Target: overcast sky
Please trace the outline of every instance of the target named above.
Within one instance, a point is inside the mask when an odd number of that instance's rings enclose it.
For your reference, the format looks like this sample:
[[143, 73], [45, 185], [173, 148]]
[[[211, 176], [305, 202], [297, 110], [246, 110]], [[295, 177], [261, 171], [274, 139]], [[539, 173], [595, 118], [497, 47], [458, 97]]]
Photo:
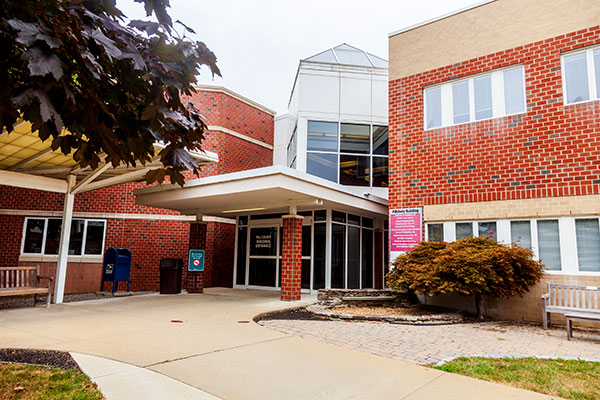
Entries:
[[[285, 113], [299, 61], [344, 42], [388, 60], [388, 34], [392, 32], [478, 2], [474, 0], [385, 0], [306, 0], [302, 1], [274, 0], [216, 0], [210, 1], [188, 0], [171, 0], [170, 14], [174, 21], [179, 19], [196, 31], [195, 39], [203, 41], [216, 55], [223, 78], [212, 78], [205, 69], [199, 78], [201, 83], [224, 86], [280, 113]], [[130, 18], [144, 18], [143, 5], [132, 0], [117, 0], [118, 7]]]

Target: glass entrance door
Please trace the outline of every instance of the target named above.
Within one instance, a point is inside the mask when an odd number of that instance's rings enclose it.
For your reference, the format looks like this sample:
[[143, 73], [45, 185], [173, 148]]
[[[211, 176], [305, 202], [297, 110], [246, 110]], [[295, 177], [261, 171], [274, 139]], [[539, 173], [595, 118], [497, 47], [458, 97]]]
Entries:
[[280, 259], [278, 250], [279, 246], [278, 233], [279, 229], [278, 225], [273, 227], [250, 227], [249, 248], [248, 286], [269, 287], [276, 287], [278, 280], [278, 274]]

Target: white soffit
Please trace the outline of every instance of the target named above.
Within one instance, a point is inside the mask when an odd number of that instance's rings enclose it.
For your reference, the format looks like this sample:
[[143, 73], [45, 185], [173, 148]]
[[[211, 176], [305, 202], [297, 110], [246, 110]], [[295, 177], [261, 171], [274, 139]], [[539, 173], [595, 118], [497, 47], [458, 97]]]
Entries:
[[165, 185], [135, 190], [137, 204], [176, 210], [189, 214], [218, 216], [231, 218], [236, 215], [252, 212], [264, 212], [287, 211], [288, 206], [294, 204], [300, 209], [305, 208], [309, 209], [330, 207], [352, 212], [367, 213], [374, 216], [387, 214], [388, 205], [387, 200], [373, 196], [358, 195], [338, 184], [282, 166], [269, 167], [188, 181], [182, 189], [173, 185]]

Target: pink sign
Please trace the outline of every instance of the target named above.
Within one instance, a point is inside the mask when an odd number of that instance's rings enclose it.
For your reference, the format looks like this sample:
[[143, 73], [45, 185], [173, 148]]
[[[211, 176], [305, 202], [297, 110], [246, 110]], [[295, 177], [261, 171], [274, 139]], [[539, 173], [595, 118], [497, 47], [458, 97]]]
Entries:
[[422, 209], [418, 208], [414, 208], [410, 209], [402, 209], [390, 210], [390, 218], [389, 222], [390, 230], [390, 252], [405, 252], [410, 250], [416, 246], [422, 239]]

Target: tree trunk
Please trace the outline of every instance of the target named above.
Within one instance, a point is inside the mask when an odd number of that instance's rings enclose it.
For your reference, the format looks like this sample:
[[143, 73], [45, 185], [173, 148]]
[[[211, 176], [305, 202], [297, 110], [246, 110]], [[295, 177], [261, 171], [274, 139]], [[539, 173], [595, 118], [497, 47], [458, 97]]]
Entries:
[[484, 304], [484, 297], [480, 294], [475, 294], [476, 311], [479, 319], [482, 320], [484, 319], [484, 310], [483, 312]]

